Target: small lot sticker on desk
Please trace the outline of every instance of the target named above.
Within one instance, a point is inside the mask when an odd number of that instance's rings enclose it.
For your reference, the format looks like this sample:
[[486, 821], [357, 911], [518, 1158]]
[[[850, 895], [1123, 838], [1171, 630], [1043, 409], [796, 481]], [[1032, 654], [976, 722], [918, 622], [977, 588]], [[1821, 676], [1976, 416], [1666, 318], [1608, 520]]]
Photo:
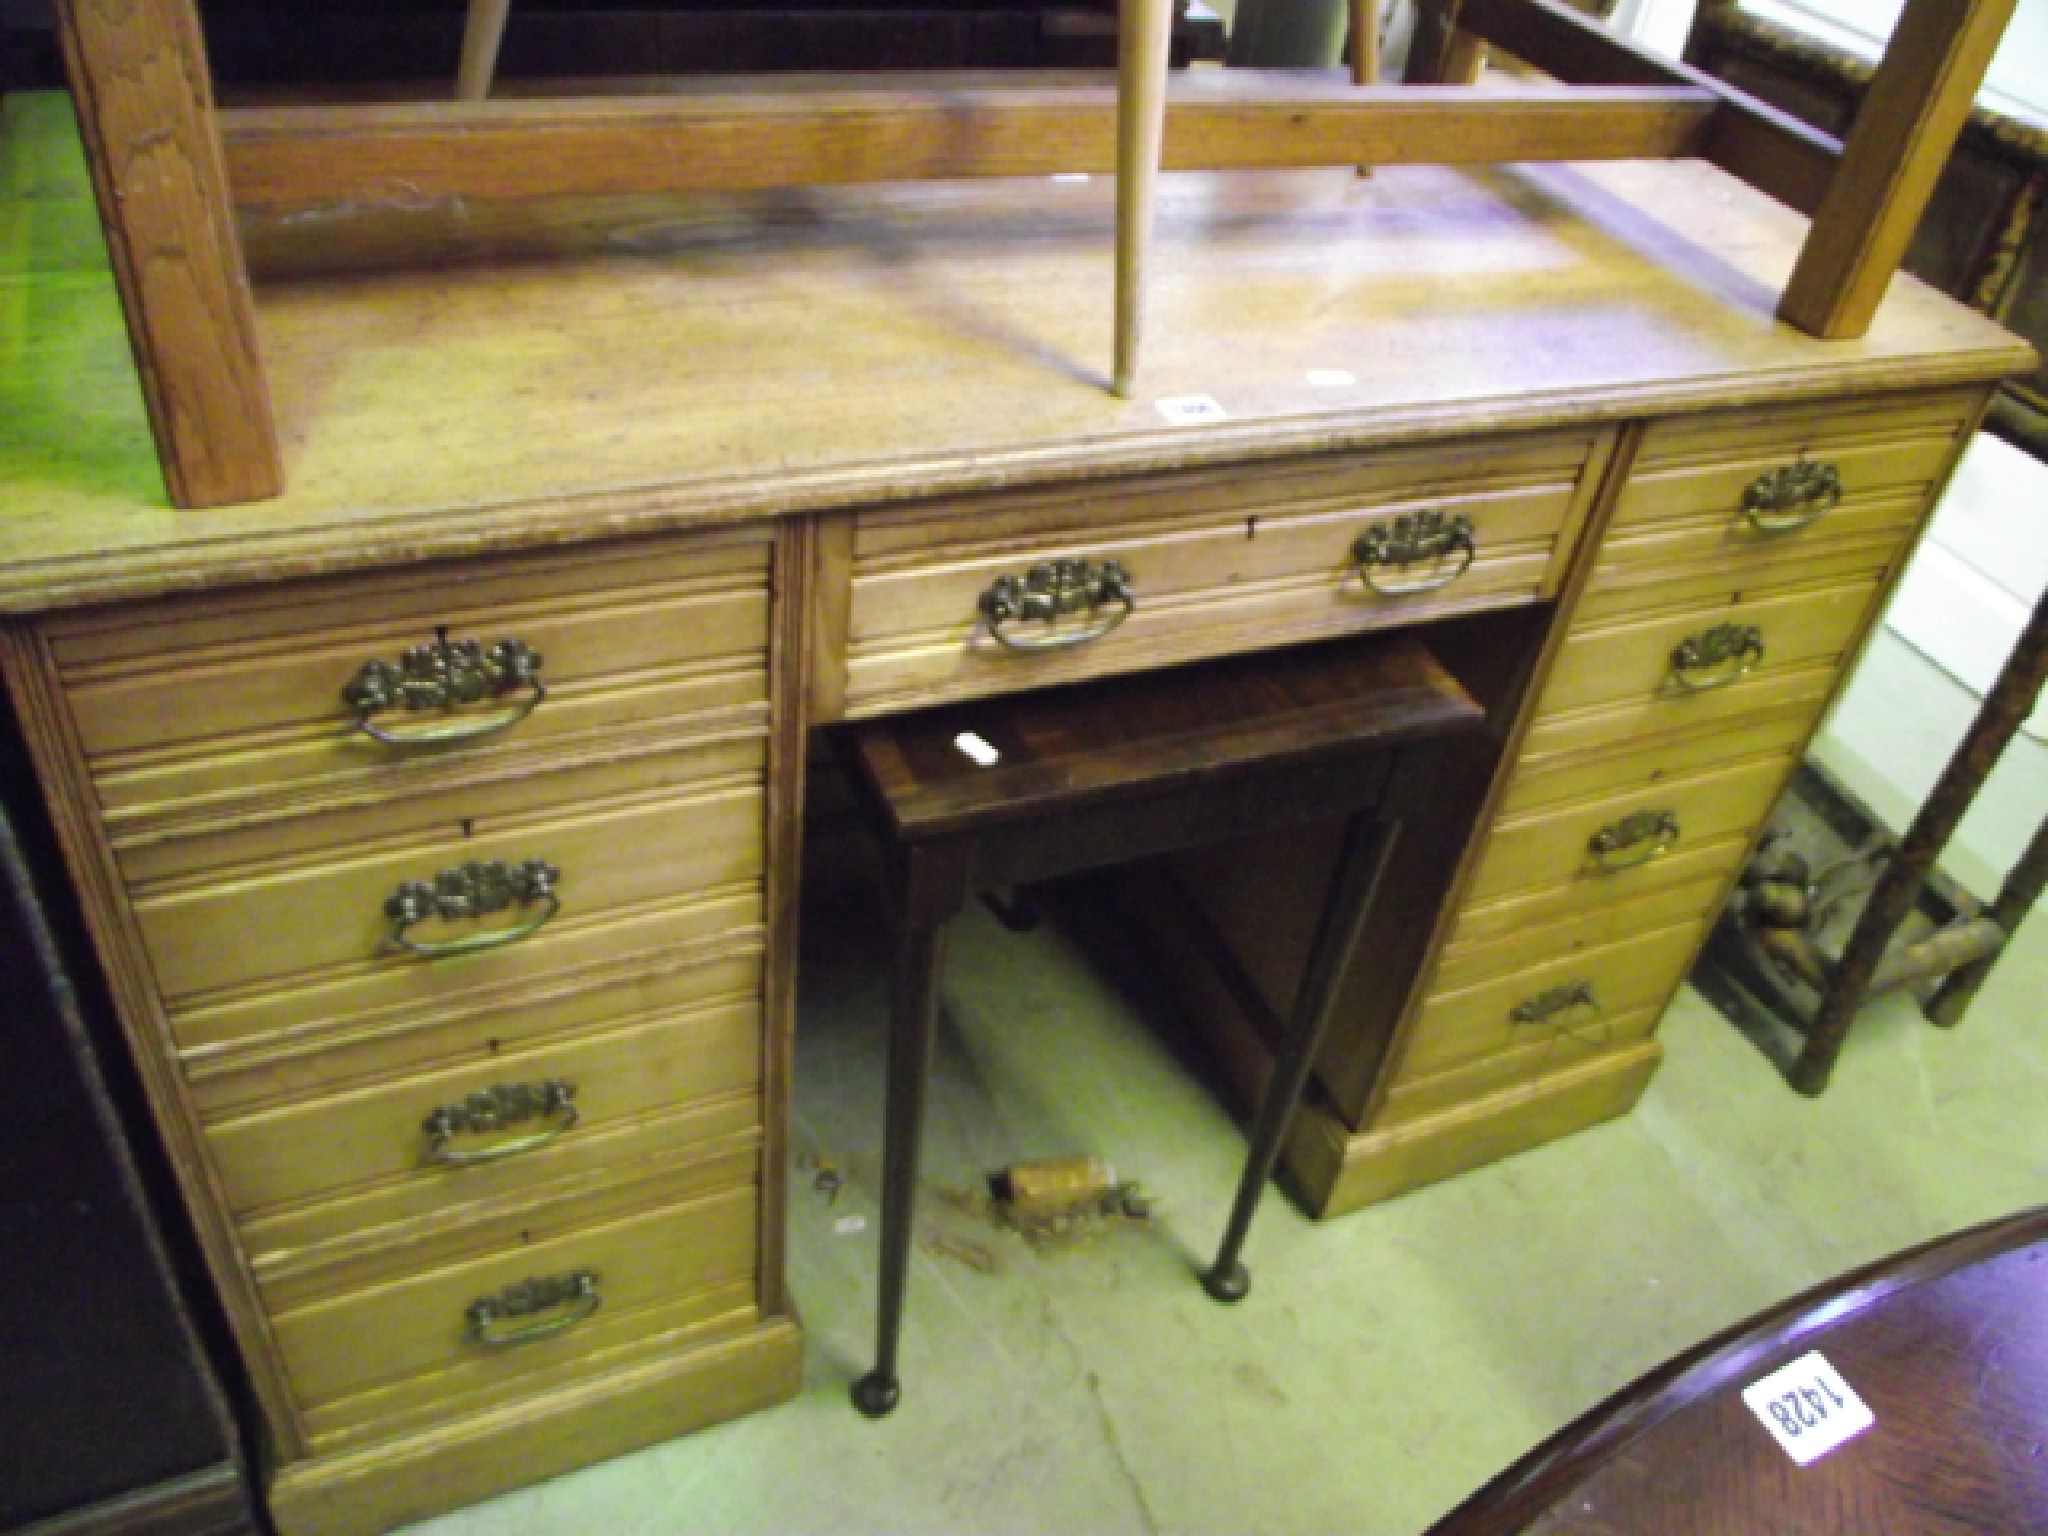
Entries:
[[991, 767], [1000, 760], [1000, 752], [983, 737], [977, 733], [969, 731], [961, 733], [955, 737], [954, 744], [958, 750], [981, 767]]
[[1796, 1360], [1745, 1388], [1741, 1398], [1792, 1459], [1804, 1467], [1876, 1423], [1872, 1411], [1817, 1350]]
[[1214, 398], [1206, 396], [1161, 398], [1156, 403], [1156, 408], [1169, 423], [1176, 425], [1193, 425], [1229, 419], [1228, 413]]

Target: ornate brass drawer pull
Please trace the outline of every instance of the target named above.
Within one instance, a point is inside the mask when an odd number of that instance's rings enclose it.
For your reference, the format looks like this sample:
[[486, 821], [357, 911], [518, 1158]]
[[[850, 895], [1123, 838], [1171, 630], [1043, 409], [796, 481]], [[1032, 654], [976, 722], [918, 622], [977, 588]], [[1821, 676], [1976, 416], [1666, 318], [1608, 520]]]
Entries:
[[[547, 695], [539, 676], [543, 658], [519, 639], [501, 639], [487, 649], [477, 640], [441, 640], [406, 650], [396, 664], [379, 660], [367, 661], [343, 690], [344, 699], [357, 713], [355, 728], [381, 742], [402, 746], [446, 743], [478, 738], [507, 730], [532, 715]], [[414, 715], [435, 711], [452, 716], [463, 707], [488, 700], [501, 701], [523, 692], [508, 713], [485, 716], [460, 716], [442, 724], [395, 732], [379, 727], [372, 717], [394, 710]]]
[[[579, 1270], [567, 1274], [531, 1278], [509, 1285], [495, 1295], [476, 1299], [464, 1310], [470, 1339], [493, 1349], [527, 1343], [562, 1333], [593, 1316], [601, 1306], [600, 1277], [595, 1271]], [[555, 1316], [524, 1324], [516, 1320], [566, 1308]]]
[[[384, 913], [393, 922], [391, 940], [411, 953], [431, 958], [473, 953], [510, 945], [534, 934], [558, 913], [561, 903], [556, 888], [561, 876], [558, 868], [536, 858], [513, 866], [501, 861], [473, 862], [438, 872], [432, 882], [407, 881], [385, 902]], [[541, 906], [538, 914], [516, 927], [489, 931], [437, 943], [420, 943], [408, 937], [406, 930], [431, 918], [453, 921], [487, 916], [514, 906]]]
[[[1467, 515], [1431, 510], [1399, 515], [1390, 522], [1373, 525], [1353, 543], [1352, 558], [1365, 585], [1383, 596], [1405, 596], [1442, 590], [1467, 573], [1476, 558], [1475, 528]], [[1412, 580], [1385, 582], [1375, 574], [1380, 567], [1405, 568], [1426, 562], [1432, 567], [1430, 574]]]
[[[990, 635], [1000, 646], [1017, 651], [1044, 651], [1068, 649], [1094, 641], [1118, 627], [1136, 608], [1128, 571], [1115, 559], [1096, 564], [1078, 557], [1034, 565], [1022, 578], [1007, 575], [998, 579], [979, 597], [978, 610], [987, 622]], [[1060, 628], [1061, 620], [1085, 614], [1084, 622], [1073, 628]], [[1044, 626], [1041, 630], [1020, 633], [1005, 627], [1018, 624]]]
[[1757, 478], [1744, 492], [1743, 513], [1758, 531], [1775, 534], [1795, 531], [1816, 522], [1838, 504], [1845, 492], [1839, 469], [1835, 464], [1803, 459]]
[[1576, 1009], [1582, 1008], [1596, 1015], [1602, 1010], [1590, 981], [1580, 980], [1559, 985], [1526, 999], [1511, 1011], [1511, 1023], [1517, 1026], [1548, 1025]]
[[[500, 1161], [545, 1147], [574, 1127], [579, 1121], [574, 1085], [559, 1078], [535, 1083], [496, 1085], [435, 1109], [422, 1124], [430, 1140], [429, 1160], [450, 1166], [467, 1166]], [[534, 1133], [468, 1150], [456, 1150], [449, 1144], [459, 1135], [486, 1135], [531, 1121], [553, 1119], [554, 1123]]]
[[1670, 674], [1673, 680], [1686, 691], [1703, 692], [1728, 686], [1748, 676], [1763, 661], [1765, 652], [1759, 627], [1724, 623], [1684, 639], [1671, 653]]
[[1598, 831], [1589, 841], [1589, 850], [1595, 864], [1603, 871], [1618, 872], [1642, 866], [1664, 855], [1680, 839], [1681, 831], [1675, 812], [1668, 809], [1635, 813]]

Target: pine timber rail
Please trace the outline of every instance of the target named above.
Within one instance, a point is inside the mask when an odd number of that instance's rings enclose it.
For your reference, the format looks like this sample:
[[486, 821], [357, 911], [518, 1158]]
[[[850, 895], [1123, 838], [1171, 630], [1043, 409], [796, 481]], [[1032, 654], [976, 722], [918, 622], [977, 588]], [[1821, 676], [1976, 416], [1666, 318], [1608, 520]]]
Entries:
[[[1117, 93], [1098, 72], [1018, 89], [995, 81], [901, 76], [832, 89], [800, 89], [787, 77], [738, 78], [677, 98], [498, 100], [474, 107], [438, 102], [357, 107], [243, 108], [220, 113], [231, 195], [237, 207], [276, 213], [341, 201], [627, 194], [1114, 171]], [[1464, 87], [1354, 87], [1343, 81], [1260, 71], [1209, 71], [1173, 83], [1166, 108], [1163, 168], [1170, 171], [1388, 164], [1705, 157], [1722, 107], [1712, 92], [1689, 86], [1620, 87], [1589, 92], [1541, 83], [1478, 96]]]

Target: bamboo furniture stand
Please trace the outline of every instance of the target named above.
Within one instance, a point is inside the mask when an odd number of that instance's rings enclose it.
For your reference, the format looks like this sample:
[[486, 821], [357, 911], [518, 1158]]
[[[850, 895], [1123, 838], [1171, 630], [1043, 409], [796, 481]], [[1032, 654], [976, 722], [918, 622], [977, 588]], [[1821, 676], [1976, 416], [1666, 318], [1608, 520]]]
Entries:
[[[1502, 47], [1580, 90], [1529, 87], [1484, 95], [1370, 86], [1328, 91], [1268, 80], [1204, 82], [1170, 103], [1165, 81], [1171, 0], [1123, 0], [1117, 93], [874, 83], [777, 97], [746, 81], [672, 101], [480, 102], [216, 112], [194, 0], [59, 0], [60, 30], [166, 481], [176, 505], [198, 507], [261, 499], [282, 489], [284, 474], [234, 221], [237, 210], [288, 211], [348, 200], [517, 198], [1115, 170], [1119, 181], [1114, 392], [1134, 389], [1156, 177], [1164, 169], [1704, 156], [1815, 219], [1778, 311], [1808, 334], [1846, 340], [1866, 332], [2008, 20], [2014, 0], [1911, 0], [1846, 146], [1701, 74], [1623, 45], [1555, 0], [1426, 0], [1407, 72], [1411, 86], [1455, 78], [1476, 41]], [[503, 0], [488, 0], [473, 12], [462, 93], [481, 95]]]
[[1944, 1027], [1954, 1026], [1990, 971], [1998, 950], [2026, 917], [2048, 883], [2048, 822], [2044, 822], [2014, 865], [1988, 914], [1990, 950], [1916, 976], [1883, 976], [1893, 938], [2001, 754], [2026, 721], [2048, 680], [2048, 597], [2037, 605], [2011, 654], [1894, 855], [1886, 863], [1841, 956], [1832, 969], [1812, 1019], [1803, 1021], [1804, 1045], [1786, 1075], [1795, 1088], [1811, 1097], [1824, 1092], [1858, 1010], [1876, 989], [1945, 976], [1925, 1006], [1930, 1020]]
[[[1334, 1003], [1407, 807], [1416, 799], [1433, 739], [1480, 725], [1482, 712], [1414, 639], [1397, 640], [1232, 661], [849, 726], [837, 742], [885, 855], [895, 925], [876, 1365], [853, 1385], [853, 1403], [870, 1418], [889, 1414], [900, 1399], [897, 1358], [908, 1271], [945, 926], [977, 890], [1017, 886], [1339, 816], [1346, 826], [1277, 1061], [1261, 1101], [1239, 1190], [1205, 1288], [1219, 1301], [1239, 1301], [1250, 1287], [1239, 1253], [1332, 1015]], [[1075, 617], [1079, 635], [1101, 617]]]

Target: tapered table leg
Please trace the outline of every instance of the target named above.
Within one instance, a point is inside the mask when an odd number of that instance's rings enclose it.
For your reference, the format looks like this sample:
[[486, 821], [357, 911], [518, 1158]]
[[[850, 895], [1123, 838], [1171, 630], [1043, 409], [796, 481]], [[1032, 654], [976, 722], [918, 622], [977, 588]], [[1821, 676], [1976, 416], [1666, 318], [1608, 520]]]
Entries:
[[896, 950], [892, 983], [892, 1013], [888, 1052], [876, 1358], [874, 1368], [854, 1384], [851, 1397], [858, 1410], [870, 1417], [881, 1417], [893, 1410], [900, 1398], [897, 1358], [911, 1246], [923, 1124], [938, 1001], [938, 978], [944, 954], [944, 922], [905, 917]]
[[1390, 857], [1399, 823], [1378, 820], [1367, 810], [1351, 817], [1283, 1040], [1252, 1130], [1250, 1147], [1234, 1203], [1215, 1261], [1203, 1278], [1204, 1288], [1218, 1301], [1237, 1302], [1249, 1291], [1249, 1274], [1240, 1260], [1241, 1249], [1332, 1015], [1339, 986]]

